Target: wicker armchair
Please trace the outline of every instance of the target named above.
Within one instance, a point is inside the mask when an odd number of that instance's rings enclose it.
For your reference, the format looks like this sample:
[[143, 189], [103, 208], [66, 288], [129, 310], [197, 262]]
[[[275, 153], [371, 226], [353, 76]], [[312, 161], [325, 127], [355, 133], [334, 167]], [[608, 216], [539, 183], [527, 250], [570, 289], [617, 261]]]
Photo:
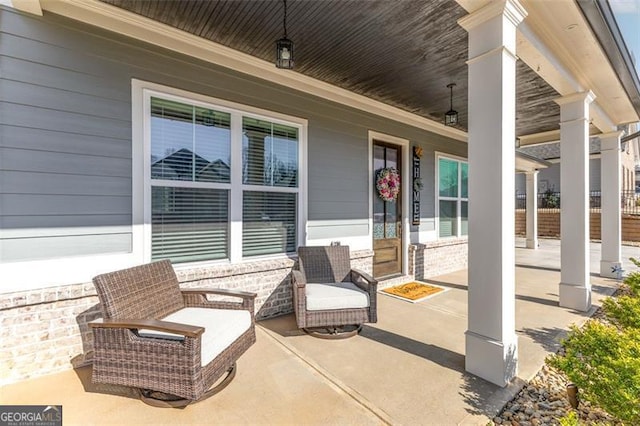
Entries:
[[298, 269], [292, 272], [294, 308], [298, 327], [317, 337], [328, 338], [345, 338], [358, 334], [363, 323], [377, 323], [377, 281], [369, 275], [350, 266], [350, 252], [348, 246], [309, 246], [298, 248]]
[[[140, 389], [140, 397], [146, 404], [163, 407], [179, 407], [207, 398], [224, 388], [234, 377], [236, 361], [255, 341], [254, 294], [220, 289], [195, 289], [181, 290], [170, 261], [165, 260], [97, 276], [93, 279], [105, 318], [90, 323], [94, 338], [93, 382], [127, 386]], [[208, 300], [207, 294], [230, 296], [221, 301]]]

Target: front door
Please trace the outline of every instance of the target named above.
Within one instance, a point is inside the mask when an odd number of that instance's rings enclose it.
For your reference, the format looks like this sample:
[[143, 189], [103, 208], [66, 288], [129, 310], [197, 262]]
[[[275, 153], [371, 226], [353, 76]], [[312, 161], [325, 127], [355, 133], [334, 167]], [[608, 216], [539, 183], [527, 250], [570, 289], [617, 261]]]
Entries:
[[401, 176], [402, 165], [401, 160], [401, 147], [378, 141], [374, 141], [373, 152], [373, 168], [374, 172], [373, 195], [373, 247], [374, 251], [373, 272], [375, 278], [383, 277], [400, 274], [402, 270], [402, 190], [396, 177]]

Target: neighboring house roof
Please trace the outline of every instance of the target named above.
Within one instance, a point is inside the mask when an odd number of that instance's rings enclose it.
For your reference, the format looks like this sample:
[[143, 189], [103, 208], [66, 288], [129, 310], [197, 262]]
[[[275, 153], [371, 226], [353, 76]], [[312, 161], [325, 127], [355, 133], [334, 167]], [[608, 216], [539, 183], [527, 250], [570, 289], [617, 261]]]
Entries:
[[[554, 142], [556, 143], [551, 143], [532, 146], [526, 146], [518, 148], [520, 151], [531, 156], [545, 160], [560, 159], [560, 142]], [[597, 137], [591, 137], [589, 151], [590, 154], [596, 154], [600, 153], [600, 139]]]
[[203, 180], [212, 181], [228, 181], [230, 178], [230, 166], [226, 164], [223, 160], [219, 159], [209, 163], [204, 167], [197, 172], [198, 176], [205, 177], [207, 178]]
[[219, 159], [211, 162], [188, 149], [183, 148], [165, 157], [154, 162], [151, 167], [151, 173], [152, 177], [185, 180], [191, 180], [195, 168], [195, 175], [208, 178], [204, 180], [227, 178], [230, 176], [229, 166], [223, 161]]

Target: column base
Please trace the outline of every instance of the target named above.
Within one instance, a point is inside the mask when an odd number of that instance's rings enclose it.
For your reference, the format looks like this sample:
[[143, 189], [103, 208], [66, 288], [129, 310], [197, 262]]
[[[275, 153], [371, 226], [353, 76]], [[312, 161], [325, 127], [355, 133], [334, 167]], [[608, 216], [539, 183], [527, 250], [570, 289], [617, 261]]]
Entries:
[[603, 277], [618, 279], [622, 279], [622, 263], [618, 261], [611, 261], [601, 260], [600, 265], [600, 276]]
[[563, 283], [559, 283], [559, 306], [585, 312], [591, 308], [591, 286], [586, 287]]
[[482, 378], [501, 387], [506, 387], [517, 374], [517, 356], [518, 352], [517, 335], [513, 335], [510, 342], [500, 342], [473, 332], [468, 330], [466, 331], [465, 368], [467, 372]]
[[538, 249], [539, 246], [538, 239], [531, 239], [527, 238], [526, 241], [526, 248], [531, 249]]

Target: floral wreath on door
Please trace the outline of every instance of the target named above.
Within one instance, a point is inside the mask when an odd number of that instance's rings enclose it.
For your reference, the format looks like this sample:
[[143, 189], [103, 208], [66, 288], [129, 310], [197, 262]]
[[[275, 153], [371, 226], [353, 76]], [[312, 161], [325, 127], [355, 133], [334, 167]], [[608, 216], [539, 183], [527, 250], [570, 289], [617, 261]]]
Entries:
[[390, 202], [396, 201], [400, 190], [400, 176], [398, 170], [392, 167], [387, 168], [383, 168], [378, 171], [376, 175], [376, 188], [379, 196], [383, 201]]

